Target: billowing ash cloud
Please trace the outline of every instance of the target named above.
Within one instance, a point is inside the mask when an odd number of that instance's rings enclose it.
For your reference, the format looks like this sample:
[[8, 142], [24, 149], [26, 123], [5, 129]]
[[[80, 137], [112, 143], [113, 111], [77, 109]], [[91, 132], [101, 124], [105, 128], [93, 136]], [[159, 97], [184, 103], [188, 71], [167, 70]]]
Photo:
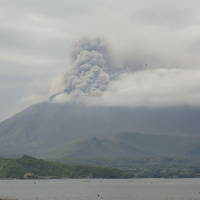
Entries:
[[[147, 106], [147, 107], [170, 106], [190, 105], [195, 106], [200, 106], [200, 85], [196, 83], [200, 82], [200, 71], [198, 68], [174, 67], [163, 67], [161, 63], [158, 67], [147, 64], [137, 69], [135, 67], [135, 62], [131, 63], [131, 68], [127, 67], [116, 60], [113, 52], [110, 51], [106, 42], [101, 39], [95, 39], [91, 40], [85, 38], [78, 41], [73, 47], [71, 54], [71, 61], [70, 70], [62, 76], [46, 84], [40, 82], [36, 83], [36, 94], [28, 96], [25, 100], [27, 100], [31, 103], [41, 101], [49, 101], [59, 103], [81, 103], [89, 105], [117, 106], [134, 107]], [[134, 53], [131, 53], [131, 54], [134, 59]]]
[[113, 74], [111, 64], [111, 59], [108, 48], [106, 44], [103, 40], [98, 38], [91, 40], [84, 38], [75, 43], [75, 44], [71, 54], [71, 61], [72, 69], [65, 74], [63, 82], [64, 86], [64, 90], [54, 95], [52, 95], [50, 99], [57, 102], [64, 101], [64, 102], [74, 100], [72, 101], [77, 101], [82, 100], [87, 97], [95, 97], [101, 95], [107, 88], [110, 82], [113, 77]]

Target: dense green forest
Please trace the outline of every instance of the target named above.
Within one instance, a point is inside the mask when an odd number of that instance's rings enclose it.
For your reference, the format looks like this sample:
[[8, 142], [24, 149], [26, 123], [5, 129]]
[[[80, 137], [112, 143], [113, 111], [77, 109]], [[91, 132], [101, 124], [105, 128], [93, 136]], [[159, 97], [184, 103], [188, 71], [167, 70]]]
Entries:
[[66, 162], [75, 164], [79, 164], [96, 165], [106, 167], [112, 167], [124, 170], [124, 171], [128, 172], [131, 177], [136, 178], [199, 178], [200, 176], [200, 160], [192, 158], [182, 157], [152, 157], [148, 156], [150, 157], [131, 157], [105, 158], [101, 157], [92, 159], [85, 160], [79, 159], [81, 160], [77, 160], [69, 159], [64, 161]]
[[24, 175], [28, 173], [34, 175], [34, 178], [40, 177], [44, 178], [48, 176], [48, 177], [61, 178], [127, 178], [131, 177], [131, 174], [125, 171], [118, 169], [101, 167], [82, 165], [75, 165], [63, 164], [58, 162], [48, 161], [43, 160], [34, 158], [29, 156], [24, 156], [18, 159], [0, 159], [0, 178], [24, 178]]
[[59, 162], [51, 161], [46, 161], [41, 159], [37, 159], [29, 156], [24, 156], [17, 159], [6, 159], [4, 158], [0, 159], [0, 178], [24, 178], [24, 174], [28, 174], [33, 176], [28, 178], [185, 178], [200, 177], [200, 163], [197, 161], [178, 158], [139, 158], [131, 160], [130, 161], [135, 167], [121, 169], [108, 167], [99, 166], [91, 165], [85, 165], [76, 163], [72, 164], [64, 164]]

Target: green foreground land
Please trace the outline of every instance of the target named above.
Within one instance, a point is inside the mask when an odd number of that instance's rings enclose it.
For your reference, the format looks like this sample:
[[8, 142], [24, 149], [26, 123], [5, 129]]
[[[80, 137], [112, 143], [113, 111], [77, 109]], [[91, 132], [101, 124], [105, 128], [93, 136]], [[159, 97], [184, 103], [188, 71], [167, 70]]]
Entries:
[[37, 159], [29, 156], [24, 156], [18, 159], [0, 159], [0, 178], [20, 178], [18, 179], [25, 178], [129, 178], [132, 176], [127, 172], [122, 170], [111, 168], [100, 167], [83, 165], [77, 165], [63, 164], [59, 162], [50, 161], [46, 161], [41, 159]]
[[200, 162], [185, 159], [171, 158], [164, 158], [160, 159], [156, 158], [138, 158], [134, 160], [135, 164], [135, 168], [125, 169], [120, 169], [109, 167], [87, 165], [77, 164], [64, 164], [60, 162], [50, 161], [35, 158], [28, 156], [24, 156], [17, 159], [10, 159], [0, 158], [0, 178], [17, 178], [21, 179], [26, 178], [200, 178]]

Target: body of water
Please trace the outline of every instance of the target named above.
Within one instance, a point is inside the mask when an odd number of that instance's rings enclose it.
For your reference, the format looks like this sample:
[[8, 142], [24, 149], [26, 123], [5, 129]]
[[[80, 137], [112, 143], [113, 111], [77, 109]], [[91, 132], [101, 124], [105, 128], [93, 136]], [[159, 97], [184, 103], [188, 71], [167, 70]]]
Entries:
[[0, 180], [0, 197], [16, 198], [20, 200], [200, 200], [200, 179], [132, 179], [120, 180], [88, 179], [66, 179], [62, 180]]

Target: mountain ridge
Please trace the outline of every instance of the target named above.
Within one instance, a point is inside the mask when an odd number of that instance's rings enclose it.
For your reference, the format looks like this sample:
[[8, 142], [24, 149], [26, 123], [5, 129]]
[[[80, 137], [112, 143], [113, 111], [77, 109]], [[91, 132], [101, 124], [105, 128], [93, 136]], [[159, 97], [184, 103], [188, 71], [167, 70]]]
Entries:
[[2, 156], [18, 156], [26, 154], [38, 157], [59, 158], [79, 158], [91, 159], [105, 155], [112, 157], [117, 157], [149, 156], [191, 156], [200, 157], [199, 135], [200, 125], [197, 121], [200, 117], [200, 110], [188, 107], [167, 109], [165, 108], [157, 108], [157, 110], [152, 108], [130, 108], [99, 106], [89, 106], [74, 104], [65, 104], [42, 103], [33, 105], [12, 117], [0, 123], [0, 151]]

